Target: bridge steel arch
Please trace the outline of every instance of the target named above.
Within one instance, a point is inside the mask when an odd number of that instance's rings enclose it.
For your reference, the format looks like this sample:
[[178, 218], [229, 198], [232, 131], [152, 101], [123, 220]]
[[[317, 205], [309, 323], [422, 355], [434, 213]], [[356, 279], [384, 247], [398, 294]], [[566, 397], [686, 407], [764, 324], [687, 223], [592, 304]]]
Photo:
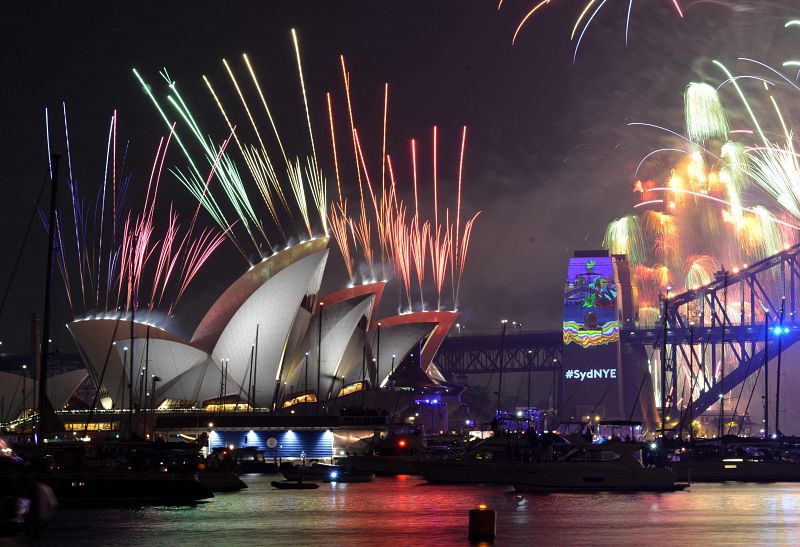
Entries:
[[[719, 401], [723, 395], [733, 392], [736, 406], [725, 408], [725, 416], [731, 411], [744, 412], [751, 399], [745, 391], [745, 380], [754, 375], [757, 380], [764, 365], [765, 348], [771, 360], [800, 340], [800, 326], [797, 322], [797, 307], [800, 302], [800, 245], [796, 245], [749, 266], [716, 272], [714, 281], [705, 286], [693, 288], [675, 296], [668, 295], [662, 308], [668, 311], [659, 328], [631, 332], [628, 336], [640, 338], [648, 345], [663, 348], [663, 335], [667, 339], [666, 365], [669, 408], [678, 410], [683, 426], [687, 426], [689, 417], [697, 417]], [[683, 379], [679, 381], [679, 369], [684, 371]], [[677, 405], [683, 399], [682, 409]]]

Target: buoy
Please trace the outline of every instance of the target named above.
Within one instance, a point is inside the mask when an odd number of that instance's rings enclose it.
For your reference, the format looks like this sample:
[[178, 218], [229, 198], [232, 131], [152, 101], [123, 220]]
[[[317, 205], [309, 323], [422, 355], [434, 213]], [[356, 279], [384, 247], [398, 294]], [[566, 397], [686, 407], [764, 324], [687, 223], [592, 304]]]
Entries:
[[494, 540], [496, 533], [496, 510], [488, 509], [485, 504], [480, 504], [477, 509], [473, 509], [469, 511], [469, 539], [479, 541], [489, 541]]

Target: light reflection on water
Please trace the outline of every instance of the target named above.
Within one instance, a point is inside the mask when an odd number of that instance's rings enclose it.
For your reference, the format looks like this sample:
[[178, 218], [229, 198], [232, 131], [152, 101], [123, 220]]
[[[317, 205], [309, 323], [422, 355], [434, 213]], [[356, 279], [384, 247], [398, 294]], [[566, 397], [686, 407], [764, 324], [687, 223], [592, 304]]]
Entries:
[[219, 494], [214, 500], [196, 507], [87, 510], [60, 510], [56, 521], [39, 537], [27, 543], [46, 545], [196, 545], [337, 545], [360, 546], [389, 544], [393, 546], [467, 544], [467, 511], [482, 502], [497, 510], [497, 545], [542, 544], [648, 544], [669, 545], [737, 543], [756, 544], [796, 543], [800, 526], [800, 484], [723, 484], [693, 485], [688, 491], [664, 494], [618, 494], [522, 496], [504, 487], [468, 486], [431, 486], [416, 478], [377, 479], [374, 483], [323, 485], [317, 490], [301, 491], [273, 490], [269, 483], [275, 476], [244, 476], [250, 488], [240, 493]]

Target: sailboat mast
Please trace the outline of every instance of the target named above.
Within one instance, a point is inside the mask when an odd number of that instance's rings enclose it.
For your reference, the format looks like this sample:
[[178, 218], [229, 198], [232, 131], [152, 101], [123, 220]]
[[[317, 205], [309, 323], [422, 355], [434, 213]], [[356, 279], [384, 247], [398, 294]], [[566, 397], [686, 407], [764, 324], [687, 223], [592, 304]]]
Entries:
[[255, 344], [251, 345], [250, 361], [248, 369], [247, 399], [250, 406], [251, 412], [254, 408], [254, 402], [252, 398], [253, 394], [253, 361]]
[[145, 431], [148, 426], [147, 422], [149, 417], [148, 395], [147, 384], [149, 377], [149, 353], [150, 331], [150, 327], [148, 324], [146, 332], [145, 361], [144, 374], [142, 380], [142, 387], [144, 395], [144, 399], [143, 403], [144, 409], [144, 416], [143, 420], [145, 424]]
[[253, 394], [252, 398], [253, 404], [253, 410], [255, 410], [256, 400], [257, 371], [258, 353], [259, 331], [260, 324], [256, 324], [256, 337], [254, 349], [253, 370], [253, 382], [252, 386]]
[[764, 437], [765, 439], [769, 437], [769, 365], [769, 312], [765, 312], [765, 329], [764, 342], [765, 346], [764, 351], [764, 412]]
[[721, 333], [722, 342], [721, 347], [720, 378], [719, 382], [720, 386], [719, 397], [720, 404], [719, 425], [718, 438], [722, 444], [723, 430], [725, 420], [724, 389], [725, 368], [726, 354], [725, 356], [726, 343], [727, 305], [728, 273], [725, 269], [724, 274], [723, 303]]
[[320, 414], [321, 396], [321, 351], [323, 311], [323, 302], [319, 301], [318, 318], [318, 331], [317, 364], [317, 414]]
[[51, 294], [52, 277], [54, 262], [54, 254], [57, 200], [57, 186], [59, 165], [61, 157], [53, 153], [51, 157], [52, 168], [51, 173], [51, 199], [49, 215], [47, 260], [46, 265], [45, 296], [42, 332], [42, 341], [43, 349], [41, 353], [39, 377], [39, 400], [37, 432], [38, 445], [43, 449], [43, 442], [46, 431], [46, 420], [45, 413], [47, 394], [47, 375], [49, 351], [50, 324], [51, 320], [50, 316]]
[[781, 311], [778, 336], [777, 363], [776, 390], [775, 416], [774, 425], [776, 435], [780, 436], [780, 403], [781, 381], [781, 362], [782, 346], [783, 328], [785, 304], [785, 296], [782, 296]]
[[[134, 406], [133, 402], [134, 384], [134, 350], [135, 328], [135, 313], [136, 301], [135, 294], [132, 293], [131, 311], [130, 332], [129, 370], [129, 397], [128, 420], [128, 426], [129, 430], [128, 435], [129, 439], [133, 440], [133, 410]], [[135, 287], [135, 279], [131, 267], [129, 275], [129, 281], [131, 288]], [[136, 234], [133, 237], [133, 247], [136, 248]]]
[[666, 386], [667, 376], [667, 350], [668, 344], [667, 340], [668, 332], [668, 314], [669, 308], [668, 304], [669, 296], [669, 289], [666, 289], [663, 301], [663, 319], [662, 324], [660, 360], [660, 390], [661, 412], [661, 433], [662, 443], [666, 435], [666, 420], [667, 390]]
[[361, 382], [362, 408], [366, 407], [365, 406], [365, 397], [366, 375], [366, 344], [362, 348], [362, 367]]
[[693, 413], [692, 409], [693, 405], [693, 395], [695, 387], [695, 376], [693, 368], [694, 362], [694, 323], [691, 321], [689, 329], [689, 351], [690, 349], [689, 360], [690, 383], [689, 390], [689, 403], [687, 408], [688, 412], [689, 438], [690, 445], [693, 445], [694, 441], [693, 417]]

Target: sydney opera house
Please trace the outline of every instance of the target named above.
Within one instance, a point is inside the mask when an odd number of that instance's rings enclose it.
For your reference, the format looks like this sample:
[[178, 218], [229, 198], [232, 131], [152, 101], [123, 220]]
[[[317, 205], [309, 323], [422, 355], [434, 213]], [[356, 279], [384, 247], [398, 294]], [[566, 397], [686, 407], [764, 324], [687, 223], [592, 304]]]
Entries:
[[392, 385], [395, 370], [411, 367], [423, 374], [424, 381], [435, 387], [442, 379], [431, 360], [457, 318], [457, 312], [414, 312], [380, 318], [377, 313], [386, 282], [382, 281], [352, 286], [323, 296], [319, 293], [328, 257], [328, 237], [317, 237], [276, 253], [252, 267], [221, 293], [202, 318], [188, 341], [156, 325], [115, 317], [83, 318], [67, 325], [88, 372], [101, 395], [100, 402], [105, 409], [147, 408], [154, 409], [254, 409], [280, 412], [302, 402], [336, 406], [335, 402], [373, 387]]

